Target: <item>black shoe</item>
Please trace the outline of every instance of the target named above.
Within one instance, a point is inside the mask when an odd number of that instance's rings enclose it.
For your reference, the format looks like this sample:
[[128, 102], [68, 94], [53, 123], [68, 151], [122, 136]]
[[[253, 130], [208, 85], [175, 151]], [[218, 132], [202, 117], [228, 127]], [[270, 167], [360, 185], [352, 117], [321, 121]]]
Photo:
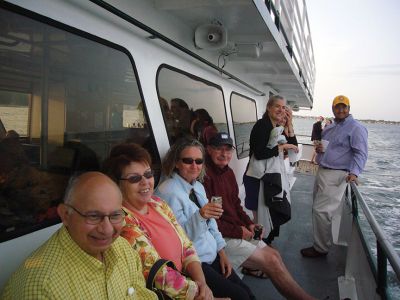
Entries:
[[316, 250], [312, 245], [311, 247], [305, 248], [300, 251], [303, 257], [310, 258], [324, 257], [329, 253], [320, 252]]

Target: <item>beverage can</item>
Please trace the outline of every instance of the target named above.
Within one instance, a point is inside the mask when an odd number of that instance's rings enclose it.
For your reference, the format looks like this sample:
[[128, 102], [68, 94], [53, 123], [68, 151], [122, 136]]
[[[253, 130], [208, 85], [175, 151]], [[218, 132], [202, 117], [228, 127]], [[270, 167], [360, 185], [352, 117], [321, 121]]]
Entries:
[[222, 204], [222, 197], [220, 196], [212, 196], [211, 199], [211, 203], [215, 203]]

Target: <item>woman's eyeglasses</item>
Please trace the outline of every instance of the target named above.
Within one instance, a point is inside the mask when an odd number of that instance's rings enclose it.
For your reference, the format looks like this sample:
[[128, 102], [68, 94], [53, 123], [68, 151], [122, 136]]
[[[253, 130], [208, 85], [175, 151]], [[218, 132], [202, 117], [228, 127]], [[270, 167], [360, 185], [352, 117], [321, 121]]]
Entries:
[[181, 158], [181, 161], [185, 164], [191, 165], [194, 161], [196, 164], [196, 165], [200, 165], [203, 164], [204, 160], [202, 159], [185, 158]]
[[130, 183], [132, 184], [137, 183], [141, 181], [143, 177], [147, 179], [149, 179], [154, 177], [154, 173], [153, 170], [145, 171], [143, 175], [136, 174], [138, 175], [131, 175], [125, 178], [120, 178], [120, 180], [126, 180]]

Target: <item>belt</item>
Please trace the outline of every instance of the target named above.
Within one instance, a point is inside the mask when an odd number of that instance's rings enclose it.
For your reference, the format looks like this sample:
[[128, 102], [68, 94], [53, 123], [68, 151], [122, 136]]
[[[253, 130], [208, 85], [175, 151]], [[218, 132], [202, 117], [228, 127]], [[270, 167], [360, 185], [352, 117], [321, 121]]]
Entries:
[[337, 170], [341, 171], [350, 172], [348, 170], [344, 169], [336, 169], [327, 167], [321, 166], [323, 169], [330, 170]]

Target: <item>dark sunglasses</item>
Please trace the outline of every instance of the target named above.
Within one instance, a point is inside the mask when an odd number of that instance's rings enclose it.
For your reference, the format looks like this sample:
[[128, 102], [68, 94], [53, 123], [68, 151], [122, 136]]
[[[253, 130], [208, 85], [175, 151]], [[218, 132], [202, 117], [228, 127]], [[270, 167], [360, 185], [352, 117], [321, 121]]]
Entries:
[[194, 161], [197, 165], [199, 165], [203, 164], [204, 160], [202, 159], [185, 158], [184, 158], [181, 158], [181, 161], [185, 164], [191, 165]]
[[136, 174], [138, 175], [131, 175], [128, 177], [124, 178], [120, 178], [120, 180], [126, 180], [130, 183], [132, 184], [140, 182], [142, 179], [142, 177], [149, 179], [154, 177], [154, 173], [153, 170], [145, 171], [143, 175]]

